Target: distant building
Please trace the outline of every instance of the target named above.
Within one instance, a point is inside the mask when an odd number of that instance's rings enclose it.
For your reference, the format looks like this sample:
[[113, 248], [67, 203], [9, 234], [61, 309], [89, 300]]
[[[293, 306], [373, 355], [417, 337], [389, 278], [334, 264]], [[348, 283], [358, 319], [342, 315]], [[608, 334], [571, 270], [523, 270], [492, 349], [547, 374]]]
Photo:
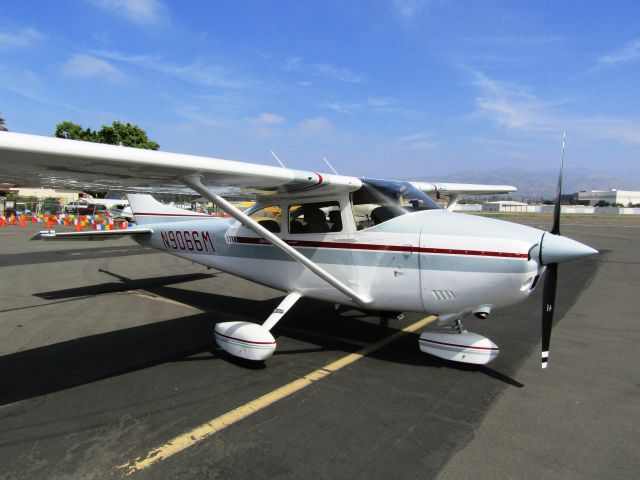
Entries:
[[612, 189], [608, 191], [580, 191], [577, 195], [577, 202], [584, 203], [588, 202], [589, 205], [595, 205], [602, 201], [612, 205], [620, 204], [626, 207], [629, 203], [634, 204], [640, 204], [640, 191], [624, 191], [622, 190]]
[[520, 202], [505, 200], [489, 202], [482, 204], [482, 211], [487, 212], [505, 212], [522, 213], [533, 212], [537, 211], [535, 206]]
[[42, 188], [8, 188], [9, 191], [23, 197], [36, 197], [38, 201], [47, 198], [57, 198], [63, 204], [78, 200], [79, 197], [82, 197], [82, 193], [77, 191]]

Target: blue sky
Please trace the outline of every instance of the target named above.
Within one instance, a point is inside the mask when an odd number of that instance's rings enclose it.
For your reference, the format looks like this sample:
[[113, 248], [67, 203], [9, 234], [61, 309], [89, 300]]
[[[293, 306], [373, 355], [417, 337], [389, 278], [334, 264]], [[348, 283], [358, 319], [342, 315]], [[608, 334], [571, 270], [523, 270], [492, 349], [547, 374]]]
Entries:
[[94, 129], [117, 120], [138, 124], [165, 150], [275, 165], [268, 151], [273, 150], [288, 167], [326, 171], [322, 157], [327, 157], [340, 173], [391, 178], [437, 178], [438, 173], [506, 167], [557, 170], [562, 132], [567, 130], [567, 165], [625, 175], [640, 175], [640, 2], [391, 0], [347, 1], [224, 1], [114, 0], [24, 1], [0, 3], [0, 111], [11, 131], [51, 135], [59, 121], [69, 120]]

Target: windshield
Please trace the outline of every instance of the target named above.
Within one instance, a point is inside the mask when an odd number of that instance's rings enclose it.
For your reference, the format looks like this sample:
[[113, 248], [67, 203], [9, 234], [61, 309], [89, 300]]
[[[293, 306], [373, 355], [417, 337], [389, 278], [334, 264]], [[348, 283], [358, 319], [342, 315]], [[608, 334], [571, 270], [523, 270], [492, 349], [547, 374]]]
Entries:
[[352, 194], [352, 201], [354, 214], [358, 230], [370, 227], [404, 214], [426, 210], [442, 209], [436, 202], [423, 192], [416, 188], [408, 182], [371, 179], [362, 179], [363, 186]]

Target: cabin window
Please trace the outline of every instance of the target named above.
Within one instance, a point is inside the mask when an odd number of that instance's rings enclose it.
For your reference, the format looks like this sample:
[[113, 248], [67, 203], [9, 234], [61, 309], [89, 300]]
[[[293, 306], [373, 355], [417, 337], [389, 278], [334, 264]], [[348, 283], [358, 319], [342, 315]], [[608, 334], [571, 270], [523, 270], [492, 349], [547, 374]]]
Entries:
[[293, 234], [312, 233], [319, 233], [340, 232], [343, 228], [343, 224], [340, 209], [340, 204], [336, 201], [320, 202], [298, 204], [293, 204], [289, 206], [289, 232]]
[[273, 233], [281, 233], [281, 221], [282, 213], [281, 208], [277, 205], [268, 205], [270, 206], [259, 207], [249, 213], [249, 217], [256, 221], [267, 230]]
[[364, 179], [361, 188], [351, 194], [352, 205], [357, 231], [374, 226], [401, 215], [424, 210], [441, 209], [439, 205], [427, 195], [413, 186], [410, 182]]

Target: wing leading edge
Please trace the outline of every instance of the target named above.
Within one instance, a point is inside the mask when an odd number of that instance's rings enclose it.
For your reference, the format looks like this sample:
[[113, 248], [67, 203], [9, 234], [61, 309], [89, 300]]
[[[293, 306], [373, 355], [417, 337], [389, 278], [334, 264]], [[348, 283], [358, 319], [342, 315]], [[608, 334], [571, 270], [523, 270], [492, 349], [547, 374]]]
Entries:
[[473, 184], [451, 183], [439, 183], [417, 182], [410, 182], [413, 186], [426, 193], [438, 193], [454, 195], [467, 194], [474, 194], [478, 195], [483, 194], [504, 194], [517, 191], [516, 187], [508, 185], [491, 185]]
[[22, 185], [92, 190], [109, 190], [118, 189], [143, 192], [178, 191], [186, 189], [182, 177], [201, 174], [204, 184], [215, 189], [224, 195], [237, 194], [256, 197], [267, 195], [301, 193], [314, 190], [324, 193], [355, 190], [361, 186], [361, 181], [354, 177], [324, 174], [214, 158], [173, 153], [7, 132], [0, 132], [0, 182]]

